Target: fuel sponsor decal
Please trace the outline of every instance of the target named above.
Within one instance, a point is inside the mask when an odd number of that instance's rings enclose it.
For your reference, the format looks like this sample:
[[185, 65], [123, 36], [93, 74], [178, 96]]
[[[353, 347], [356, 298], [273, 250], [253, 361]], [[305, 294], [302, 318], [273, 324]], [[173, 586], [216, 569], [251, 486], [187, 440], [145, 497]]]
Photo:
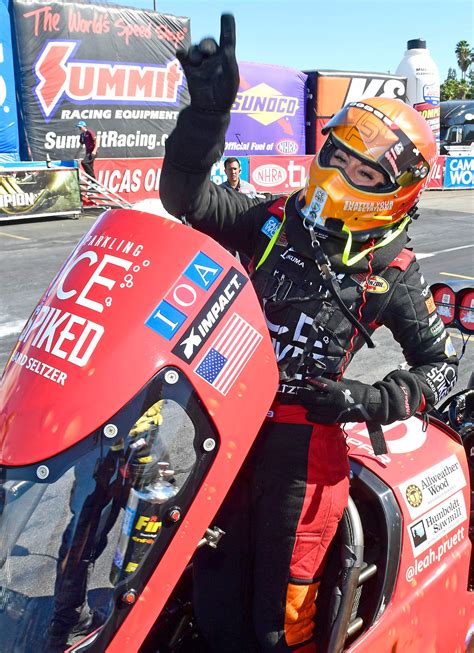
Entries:
[[252, 155], [294, 155], [305, 151], [305, 102], [306, 98], [305, 83], [307, 76], [300, 71], [287, 67], [245, 62], [239, 62], [240, 82], [238, 92], [231, 110], [231, 119], [226, 134], [224, 156], [239, 154]]
[[382, 277], [376, 275], [372, 275], [367, 281], [364, 274], [358, 274], [350, 276], [355, 282], [364, 287], [367, 292], [384, 294], [389, 290], [390, 286], [388, 282]]
[[210, 384], [219, 392], [225, 396], [231, 388], [262, 339], [262, 335], [249, 324], [237, 313], [233, 313], [221, 332], [214, 340], [200, 362], [195, 369], [195, 373]]
[[162, 522], [158, 520], [157, 516], [148, 516], [140, 515], [137, 520], [134, 526], [134, 530], [138, 530], [141, 537], [152, 540], [156, 538], [157, 534], [162, 526]]
[[455, 455], [453, 455], [440, 462], [400, 485], [399, 488], [407, 506], [411, 517], [415, 519], [433, 507], [438, 505], [442, 501], [460, 490], [466, 485], [466, 480], [459, 461]]
[[434, 565], [439, 563], [445, 555], [465, 539], [465, 527], [463, 526], [436, 547], [430, 547], [429, 549], [423, 558], [416, 558], [413, 565], [411, 565], [407, 568], [405, 576], [406, 580], [411, 583], [417, 576]]
[[187, 363], [192, 362], [234, 302], [248, 280], [244, 275], [234, 268], [231, 268], [221, 281], [219, 285], [171, 352]]
[[298, 97], [285, 96], [279, 91], [264, 82], [260, 84], [238, 93], [231, 109], [231, 113], [244, 113], [261, 124], [266, 126], [282, 118], [294, 116], [299, 108]]
[[414, 556], [417, 557], [424, 552], [443, 537], [467, 519], [466, 507], [462, 491], [460, 491], [439, 504], [420, 518], [408, 525], [407, 527]]
[[190, 312], [204, 290], [206, 293], [223, 271], [222, 267], [204, 253], [200, 251], [183, 271], [182, 275], [168, 293], [159, 303], [144, 324], [167, 340], [171, 340], [187, 319]]

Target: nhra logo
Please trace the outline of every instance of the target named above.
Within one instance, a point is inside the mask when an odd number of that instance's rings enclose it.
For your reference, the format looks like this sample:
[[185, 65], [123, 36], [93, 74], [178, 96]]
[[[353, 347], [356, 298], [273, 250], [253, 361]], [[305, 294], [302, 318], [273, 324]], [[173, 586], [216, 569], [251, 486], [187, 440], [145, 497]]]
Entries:
[[74, 103], [82, 103], [91, 101], [100, 102], [133, 103], [177, 104], [179, 86], [183, 80], [183, 73], [177, 61], [172, 61], [164, 66], [109, 62], [95, 62], [71, 60], [73, 54], [79, 45], [75, 42], [67, 41], [52, 41], [46, 44], [35, 65], [35, 72], [39, 82], [34, 90], [45, 117], [51, 117], [64, 96]]
[[295, 116], [299, 106], [297, 97], [285, 96], [264, 82], [245, 91], [238, 93], [235, 101], [231, 109], [231, 113], [240, 113], [244, 114], [265, 126], [267, 126], [283, 118]]

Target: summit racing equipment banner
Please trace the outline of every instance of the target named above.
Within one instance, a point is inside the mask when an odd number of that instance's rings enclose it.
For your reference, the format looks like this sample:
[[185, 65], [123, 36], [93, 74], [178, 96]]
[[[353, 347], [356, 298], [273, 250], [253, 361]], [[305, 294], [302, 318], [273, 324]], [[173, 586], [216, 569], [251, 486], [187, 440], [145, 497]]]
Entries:
[[189, 47], [189, 19], [131, 8], [99, 3], [89, 4], [55, 0], [46, 3], [35, 0], [13, 0], [14, 25], [18, 52], [19, 92], [24, 123], [25, 158], [44, 159], [46, 154], [59, 159], [76, 159], [79, 154], [79, 131], [75, 124], [83, 119], [99, 138], [99, 158], [164, 156], [164, 142], [174, 127], [180, 109], [190, 102], [184, 75], [175, 55], [178, 46]]
[[240, 82], [238, 94], [231, 110], [231, 121], [226, 134], [225, 155], [242, 156], [273, 154], [278, 155], [296, 155], [305, 153], [305, 89], [306, 75], [298, 70], [285, 67], [245, 62], [239, 62]]
[[24, 164], [19, 163], [0, 166], [0, 219], [9, 220], [27, 217], [40, 217], [58, 215], [79, 214], [82, 208], [77, 168], [70, 168], [64, 167], [50, 168], [44, 167], [39, 164], [35, 167], [28, 163]]

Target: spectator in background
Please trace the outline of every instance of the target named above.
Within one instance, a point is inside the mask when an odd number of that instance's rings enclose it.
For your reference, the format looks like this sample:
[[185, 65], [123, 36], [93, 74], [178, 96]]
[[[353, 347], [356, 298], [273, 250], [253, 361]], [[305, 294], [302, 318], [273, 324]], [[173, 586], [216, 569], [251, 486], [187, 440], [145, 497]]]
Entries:
[[229, 157], [224, 162], [224, 170], [228, 180], [221, 185], [223, 186], [237, 191], [254, 198], [257, 194], [255, 187], [250, 183], [241, 179], [240, 177], [241, 171], [241, 166], [239, 160], [234, 157]]
[[82, 161], [83, 168], [86, 174], [94, 180], [96, 180], [96, 177], [94, 169], [94, 162], [97, 154], [98, 144], [98, 140], [95, 133], [87, 127], [87, 123], [84, 121], [79, 121], [75, 126], [80, 129], [80, 146], [85, 148], [85, 155]]

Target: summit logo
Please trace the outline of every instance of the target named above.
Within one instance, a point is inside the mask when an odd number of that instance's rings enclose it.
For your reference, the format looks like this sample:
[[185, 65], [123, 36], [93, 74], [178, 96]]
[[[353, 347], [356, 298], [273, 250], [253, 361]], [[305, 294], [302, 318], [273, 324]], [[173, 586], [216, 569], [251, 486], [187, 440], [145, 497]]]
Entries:
[[163, 66], [110, 62], [73, 61], [72, 57], [78, 46], [76, 42], [66, 41], [52, 41], [46, 44], [35, 65], [35, 72], [39, 82], [34, 91], [45, 116], [50, 118], [64, 97], [74, 103], [83, 103], [87, 101], [126, 103], [162, 103], [177, 104], [178, 91], [183, 79], [183, 73], [177, 61], [172, 61]]
[[297, 97], [286, 96], [265, 83], [261, 83], [245, 91], [238, 93], [235, 101], [231, 109], [231, 113], [239, 113], [247, 115], [261, 124], [267, 126], [283, 118], [295, 116], [299, 107], [299, 103]]

